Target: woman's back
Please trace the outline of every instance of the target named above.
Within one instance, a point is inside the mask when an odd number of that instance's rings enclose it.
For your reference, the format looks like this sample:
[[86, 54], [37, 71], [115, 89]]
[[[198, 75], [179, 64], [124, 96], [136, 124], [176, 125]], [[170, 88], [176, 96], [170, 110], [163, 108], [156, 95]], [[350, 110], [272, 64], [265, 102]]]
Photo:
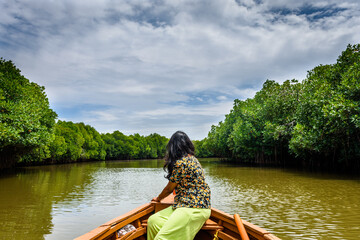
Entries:
[[211, 192], [209, 187], [205, 180], [204, 172], [197, 158], [191, 155], [189, 155], [176, 161], [174, 165], [173, 172], [169, 180], [178, 184], [175, 190], [176, 195], [175, 198], [175, 203], [173, 208], [183, 207], [194, 208], [211, 208], [210, 200], [210, 196]]

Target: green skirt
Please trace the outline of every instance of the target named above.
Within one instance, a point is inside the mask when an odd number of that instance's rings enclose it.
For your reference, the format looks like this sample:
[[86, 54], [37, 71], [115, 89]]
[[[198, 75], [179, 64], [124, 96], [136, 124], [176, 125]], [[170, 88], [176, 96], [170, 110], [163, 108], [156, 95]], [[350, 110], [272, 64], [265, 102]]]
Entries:
[[182, 207], [174, 210], [171, 206], [162, 210], [151, 216], [148, 220], [147, 239], [150, 240], [193, 240], [198, 231], [199, 231], [207, 219], [210, 217], [211, 211], [210, 209], [192, 208], [186, 208]]

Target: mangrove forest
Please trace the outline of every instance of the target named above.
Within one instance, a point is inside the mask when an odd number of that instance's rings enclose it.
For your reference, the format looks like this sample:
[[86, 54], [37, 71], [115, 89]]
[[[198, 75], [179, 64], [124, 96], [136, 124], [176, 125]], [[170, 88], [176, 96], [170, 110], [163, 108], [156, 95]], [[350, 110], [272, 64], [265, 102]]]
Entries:
[[[197, 157], [219, 157], [242, 163], [284, 166], [307, 166], [317, 168], [360, 171], [360, 44], [347, 46], [334, 64], [319, 65], [308, 72], [306, 79], [301, 81], [293, 79], [280, 83], [273, 80], [267, 80], [253, 98], [243, 100], [235, 99], [233, 108], [218, 125], [213, 125], [207, 137], [201, 140], [194, 141]], [[0, 169], [28, 163], [57, 163], [91, 160], [164, 158], [167, 138], [155, 133], [145, 136], [137, 134], [126, 136], [118, 130], [111, 133], [100, 133], [88, 124], [57, 120], [57, 113], [51, 109], [44, 88], [22, 76], [20, 71], [12, 62], [0, 58]]]
[[202, 152], [206, 155], [214, 155], [235, 160], [240, 162], [270, 165], [287, 166], [291, 165], [327, 169], [350, 170], [359, 172], [360, 166], [360, 44], [356, 45], [348, 45], [338, 58], [335, 64], [320, 65], [309, 71], [306, 79], [301, 82], [297, 80], [287, 80], [281, 84], [271, 80], [267, 80], [253, 98], [234, 101], [233, 109], [225, 116], [225, 120], [212, 127], [207, 137], [200, 142]]

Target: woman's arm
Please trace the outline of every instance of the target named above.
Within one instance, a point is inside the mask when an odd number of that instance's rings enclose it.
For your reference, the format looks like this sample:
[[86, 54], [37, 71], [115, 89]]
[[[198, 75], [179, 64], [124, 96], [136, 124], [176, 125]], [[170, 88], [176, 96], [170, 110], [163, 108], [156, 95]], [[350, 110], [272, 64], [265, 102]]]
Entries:
[[168, 184], [167, 184], [159, 195], [159, 196], [152, 199], [152, 201], [154, 201], [159, 202], [170, 194], [171, 194], [178, 184], [179, 183], [176, 183], [169, 181]]

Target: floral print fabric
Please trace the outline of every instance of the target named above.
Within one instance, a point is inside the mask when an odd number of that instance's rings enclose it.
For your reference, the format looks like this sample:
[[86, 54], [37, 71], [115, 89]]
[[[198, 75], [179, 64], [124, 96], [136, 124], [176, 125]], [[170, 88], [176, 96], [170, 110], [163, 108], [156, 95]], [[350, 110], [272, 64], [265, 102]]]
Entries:
[[176, 196], [175, 194], [173, 209], [181, 207], [194, 208], [211, 208], [210, 199], [210, 189], [208, 185], [205, 181], [204, 173], [200, 163], [194, 156], [186, 156], [181, 159], [177, 160], [175, 164], [171, 175], [169, 179], [170, 181], [178, 184], [175, 190]]

